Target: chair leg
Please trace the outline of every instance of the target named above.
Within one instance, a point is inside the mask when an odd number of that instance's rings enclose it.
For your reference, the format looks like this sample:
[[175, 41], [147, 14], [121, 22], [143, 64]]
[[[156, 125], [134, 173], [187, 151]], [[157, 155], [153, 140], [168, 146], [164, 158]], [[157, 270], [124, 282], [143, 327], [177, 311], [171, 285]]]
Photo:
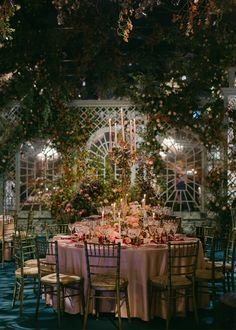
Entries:
[[85, 330], [87, 327], [87, 321], [89, 312], [90, 302], [90, 292], [91, 290], [89, 286], [87, 293], [87, 296], [85, 310], [83, 324], [83, 330]]
[[234, 272], [232, 272], [231, 275], [231, 280], [232, 290], [233, 292], [235, 287], [234, 282]]
[[59, 288], [57, 288], [57, 316], [58, 324], [58, 328], [61, 328], [61, 289]]
[[37, 280], [35, 277], [33, 280], [33, 291], [36, 296], [36, 290]]
[[126, 304], [127, 316], [130, 323], [131, 321], [130, 312], [129, 299], [128, 294], [128, 290], [129, 289], [125, 288], [125, 300]]
[[226, 284], [224, 279], [222, 284], [223, 286], [223, 292], [226, 293]]
[[148, 290], [149, 294], [149, 304], [148, 311], [149, 315], [149, 319], [150, 321], [152, 317], [152, 313], [153, 299], [153, 288], [150, 282], [149, 284]]
[[166, 301], [167, 301], [167, 313], [166, 326], [166, 330], [170, 329], [169, 328], [169, 325], [172, 313], [172, 294], [174, 293], [170, 292], [172, 293], [168, 293], [168, 297]]
[[95, 311], [96, 319], [99, 319], [99, 305], [100, 301], [99, 297], [100, 293], [99, 291], [95, 291]]
[[15, 283], [13, 292], [12, 307], [13, 309], [15, 306], [16, 298], [18, 291], [17, 293], [18, 285], [16, 280]]
[[84, 291], [84, 287], [82, 284], [79, 289], [80, 291], [80, 296], [82, 311], [83, 316], [85, 313], [85, 302]]
[[62, 287], [61, 290], [61, 294], [62, 294], [60, 303], [61, 305], [60, 304], [60, 309], [61, 313], [65, 314], [64, 313], [65, 309], [65, 292], [66, 288]]
[[157, 303], [157, 295], [159, 296], [160, 294], [160, 300], [161, 298], [162, 292], [156, 289], [155, 286], [151, 285], [150, 288], [150, 301], [149, 312], [150, 316], [149, 314], [149, 319], [151, 319], [155, 314], [155, 310]]
[[25, 280], [21, 279], [19, 295], [20, 299], [20, 314], [21, 316], [23, 312], [23, 308], [24, 294], [24, 281]]
[[38, 287], [38, 291], [36, 304], [35, 317], [36, 321], [38, 319], [39, 307], [42, 290], [41, 289], [41, 283], [39, 280]]
[[117, 289], [116, 296], [117, 309], [118, 319], [118, 329], [120, 330], [122, 329], [121, 318], [121, 312], [120, 297], [120, 293]]
[[191, 289], [194, 291], [192, 291], [193, 307], [195, 318], [196, 324], [198, 327], [199, 323], [199, 320], [197, 308], [196, 297], [195, 292], [195, 288]]

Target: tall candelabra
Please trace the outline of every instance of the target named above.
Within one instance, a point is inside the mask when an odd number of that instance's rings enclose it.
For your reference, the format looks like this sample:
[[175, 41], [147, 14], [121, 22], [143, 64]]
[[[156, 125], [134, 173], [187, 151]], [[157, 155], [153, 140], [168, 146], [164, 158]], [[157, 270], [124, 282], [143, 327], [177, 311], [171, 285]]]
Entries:
[[[114, 126], [110, 117], [109, 122], [109, 157], [121, 170], [121, 188], [120, 186], [121, 194], [121, 198], [120, 202], [122, 217], [124, 220], [127, 210], [128, 193], [130, 182], [131, 174], [131, 170], [132, 166], [136, 163], [137, 159], [137, 151], [136, 144], [137, 146], [136, 127], [136, 122], [135, 118], [129, 120], [128, 125], [125, 125], [123, 108], [120, 112], [120, 126], [115, 121]], [[113, 135], [114, 139], [111, 139]]]

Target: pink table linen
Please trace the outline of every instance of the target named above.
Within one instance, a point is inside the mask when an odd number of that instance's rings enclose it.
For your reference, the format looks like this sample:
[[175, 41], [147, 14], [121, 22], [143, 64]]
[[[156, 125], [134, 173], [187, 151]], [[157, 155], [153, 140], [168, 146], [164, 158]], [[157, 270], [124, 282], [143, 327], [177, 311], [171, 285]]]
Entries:
[[[136, 247], [124, 247], [121, 251], [121, 276], [128, 278], [129, 284], [128, 288], [129, 292], [130, 311], [131, 317], [139, 318], [145, 321], [149, 321], [149, 307], [148, 284], [148, 279], [153, 276], [165, 274], [167, 270], [167, 246], [163, 245], [157, 246], [147, 245]], [[59, 259], [60, 271], [67, 274], [74, 274], [84, 277], [85, 283], [85, 291], [87, 287], [87, 273], [85, 256], [85, 252], [83, 246], [77, 247], [71, 242], [63, 240], [59, 240]], [[65, 302], [65, 311], [72, 314], [80, 313], [81, 309], [79, 304], [79, 300], [75, 298]], [[152, 312], [152, 317], [155, 316], [166, 318], [166, 308], [164, 302], [158, 301], [156, 305], [155, 311]], [[204, 268], [204, 259], [202, 246], [200, 245], [198, 260], [198, 268]], [[184, 313], [184, 302], [178, 305], [178, 311]], [[102, 306], [106, 309], [108, 307], [108, 311], [114, 310], [114, 306], [110, 305], [111, 306]], [[127, 317], [125, 306], [122, 310], [122, 317]]]

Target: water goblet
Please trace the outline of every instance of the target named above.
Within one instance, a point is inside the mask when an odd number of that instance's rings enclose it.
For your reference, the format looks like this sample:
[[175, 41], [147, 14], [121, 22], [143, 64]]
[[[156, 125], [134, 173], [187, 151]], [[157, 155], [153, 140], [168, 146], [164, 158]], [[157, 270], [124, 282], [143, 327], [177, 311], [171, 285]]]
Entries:
[[155, 225], [149, 225], [148, 229], [151, 236], [153, 240], [154, 242], [155, 240], [157, 226]]
[[71, 236], [73, 232], [75, 227], [74, 223], [68, 223], [68, 228], [70, 231]]
[[174, 220], [171, 224], [171, 230], [173, 234], [173, 236], [175, 236], [178, 228], [178, 222], [177, 224]]
[[156, 229], [157, 234], [159, 242], [160, 240], [161, 242], [161, 237], [164, 230], [164, 229], [162, 226], [158, 226]]

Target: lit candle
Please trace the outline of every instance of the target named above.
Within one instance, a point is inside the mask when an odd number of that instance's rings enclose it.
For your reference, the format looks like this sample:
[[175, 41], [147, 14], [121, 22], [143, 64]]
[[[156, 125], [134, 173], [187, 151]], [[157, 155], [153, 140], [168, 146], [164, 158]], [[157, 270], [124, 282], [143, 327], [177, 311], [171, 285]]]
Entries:
[[118, 226], [119, 238], [121, 238], [121, 213], [119, 210], [118, 215]]
[[112, 133], [111, 122], [111, 118], [109, 118], [109, 152], [112, 152]]
[[146, 203], [146, 195], [145, 193], [143, 199], [144, 197], [144, 206]]
[[122, 141], [125, 141], [125, 137], [124, 124], [124, 117], [123, 110], [121, 107], [121, 114], [120, 112], [121, 118], [121, 123], [122, 137]]
[[145, 200], [143, 198], [141, 202], [142, 204], [142, 208], [145, 208]]
[[130, 120], [130, 151], [132, 155], [133, 149], [133, 142], [132, 139], [133, 141], [132, 134], [132, 120]]
[[126, 193], [125, 198], [125, 205], [129, 204], [128, 203], [128, 193]]
[[136, 122], [134, 117], [133, 122], [133, 127], [134, 141], [134, 151], [136, 151]]
[[115, 147], [117, 147], [117, 125], [115, 122]]
[[103, 226], [104, 224], [104, 220], [105, 212], [103, 208], [102, 213], [102, 218], [100, 224], [101, 225]]
[[153, 220], [155, 220], [155, 212], [152, 213]]
[[116, 205], [116, 203], [114, 201], [113, 208], [113, 216], [115, 220]]

